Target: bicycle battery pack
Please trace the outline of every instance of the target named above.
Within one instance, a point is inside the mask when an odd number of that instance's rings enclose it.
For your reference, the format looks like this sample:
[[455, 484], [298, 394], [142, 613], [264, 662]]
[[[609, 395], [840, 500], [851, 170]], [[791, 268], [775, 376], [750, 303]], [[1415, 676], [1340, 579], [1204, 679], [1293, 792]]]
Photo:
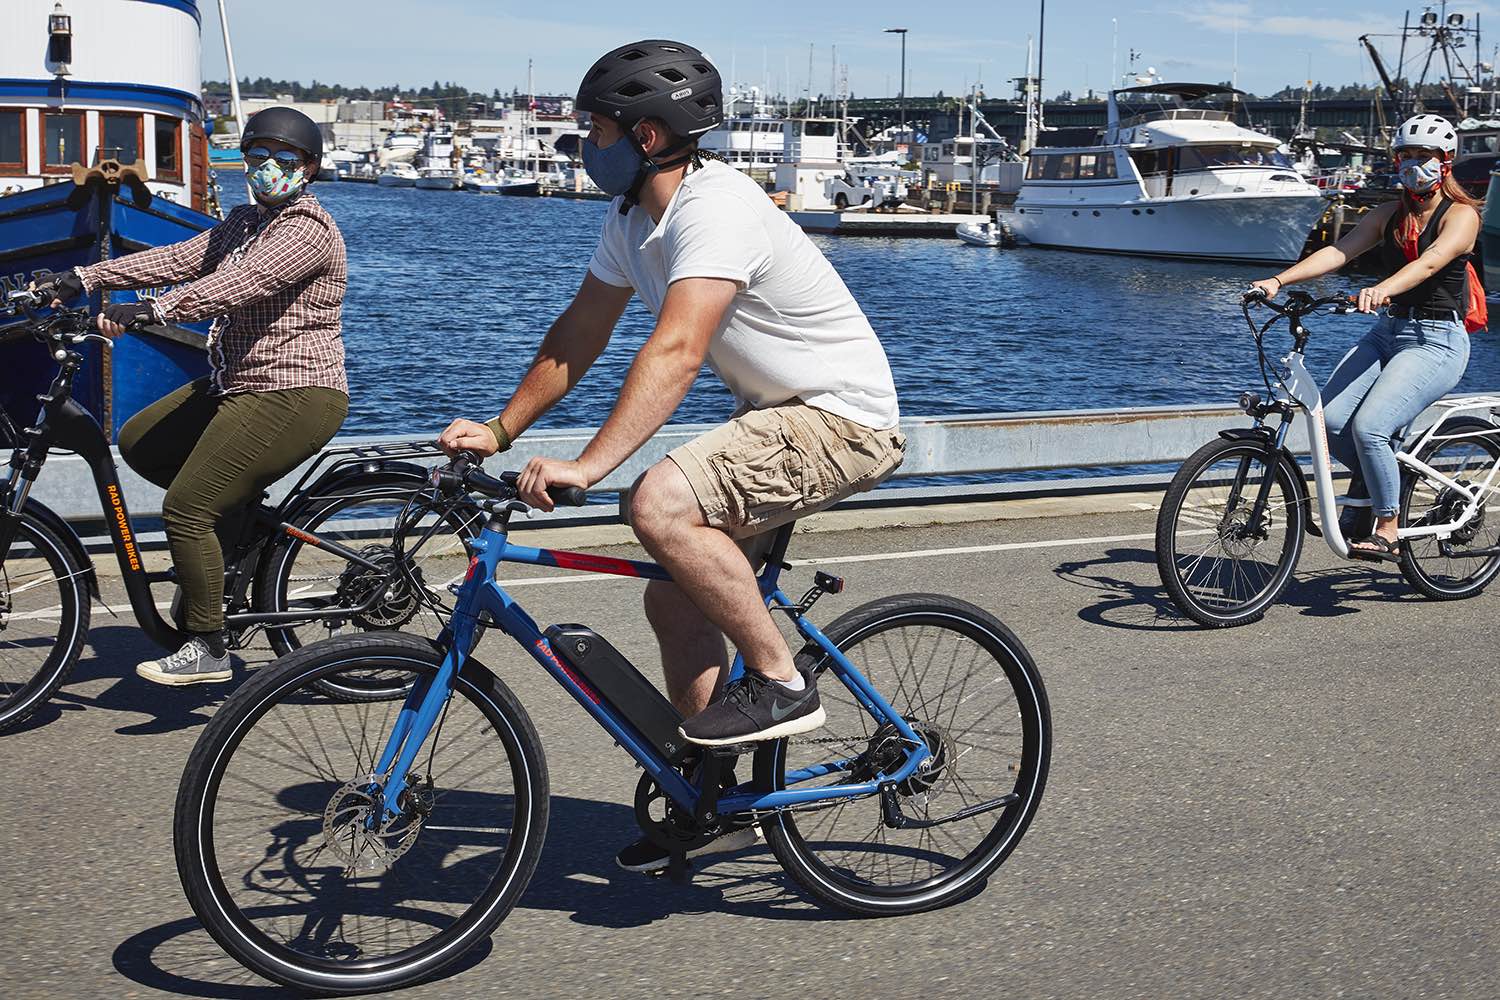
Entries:
[[581, 625], [552, 625], [545, 633], [553, 651], [605, 700], [614, 707], [670, 762], [679, 763], [690, 746], [677, 730], [684, 719], [655, 686], [636, 670], [630, 662], [606, 640], [591, 629]]

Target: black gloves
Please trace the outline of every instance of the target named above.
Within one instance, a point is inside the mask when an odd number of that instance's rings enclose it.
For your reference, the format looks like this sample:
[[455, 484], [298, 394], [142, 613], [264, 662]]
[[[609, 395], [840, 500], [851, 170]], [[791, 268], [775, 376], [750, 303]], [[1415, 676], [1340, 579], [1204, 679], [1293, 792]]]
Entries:
[[35, 290], [45, 297], [51, 295], [46, 299], [49, 303], [54, 298], [66, 304], [84, 293], [83, 283], [74, 270], [62, 273], [55, 273], [35, 284]]
[[152, 303], [145, 301], [126, 303], [115, 303], [105, 306], [100, 315], [106, 320], [127, 328], [136, 325], [144, 325], [155, 321], [155, 314]]

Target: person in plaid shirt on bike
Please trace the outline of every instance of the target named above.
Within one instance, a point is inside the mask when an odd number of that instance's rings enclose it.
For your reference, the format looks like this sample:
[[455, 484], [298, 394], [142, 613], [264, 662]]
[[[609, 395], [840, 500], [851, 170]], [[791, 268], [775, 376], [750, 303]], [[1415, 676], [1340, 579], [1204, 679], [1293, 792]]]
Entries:
[[265, 489], [319, 451], [339, 429], [349, 408], [340, 319], [347, 278], [345, 247], [337, 225], [306, 188], [318, 172], [323, 140], [317, 125], [299, 111], [276, 107], [257, 112], [247, 123], [241, 146], [255, 203], [234, 208], [218, 226], [187, 241], [81, 267], [50, 280], [56, 304], [90, 292], [178, 285], [160, 296], [106, 305], [96, 320], [99, 331], [115, 338], [131, 325], [182, 323], [214, 318], [207, 344], [211, 373], [173, 391], [127, 420], [118, 437], [122, 458], [140, 475], [166, 490], [162, 514], [184, 606], [185, 644], [171, 655], [139, 664], [137, 674], [160, 684], [181, 685], [228, 680], [232, 673], [224, 634], [223, 555], [218, 535], [233, 538], [235, 514], [257, 499]]

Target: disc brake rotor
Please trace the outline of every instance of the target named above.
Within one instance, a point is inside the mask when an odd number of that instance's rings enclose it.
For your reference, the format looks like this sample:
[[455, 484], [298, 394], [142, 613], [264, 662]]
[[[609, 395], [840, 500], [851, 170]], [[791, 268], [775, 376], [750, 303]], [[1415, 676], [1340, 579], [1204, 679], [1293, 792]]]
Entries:
[[[374, 826], [369, 821], [373, 811], [383, 809], [383, 804], [374, 797], [370, 790], [379, 784], [377, 776], [369, 775], [351, 781], [340, 787], [330, 799], [323, 813], [324, 846], [327, 852], [352, 872], [368, 873], [386, 870], [412, 847], [420, 832], [426, 814], [419, 808], [403, 810], [401, 815]], [[414, 802], [421, 798], [421, 788], [415, 788]]]
[[1233, 513], [1228, 520], [1218, 526], [1218, 535], [1227, 555], [1237, 559], [1245, 558], [1251, 555], [1260, 542], [1268, 536], [1273, 524], [1270, 513], [1262, 513], [1259, 528], [1252, 530], [1249, 521], [1250, 514], [1247, 509], [1241, 508]]

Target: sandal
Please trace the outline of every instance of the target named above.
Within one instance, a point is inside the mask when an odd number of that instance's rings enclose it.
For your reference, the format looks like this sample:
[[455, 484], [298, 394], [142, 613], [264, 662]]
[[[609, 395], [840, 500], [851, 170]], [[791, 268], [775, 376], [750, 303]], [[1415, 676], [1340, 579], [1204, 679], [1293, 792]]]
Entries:
[[[1394, 543], [1377, 534], [1372, 534], [1350, 543], [1349, 554], [1350, 558], [1368, 561], [1386, 561], [1396, 563], [1400, 562], [1399, 542]], [[1372, 546], [1369, 548], [1363, 548], [1359, 546]]]

